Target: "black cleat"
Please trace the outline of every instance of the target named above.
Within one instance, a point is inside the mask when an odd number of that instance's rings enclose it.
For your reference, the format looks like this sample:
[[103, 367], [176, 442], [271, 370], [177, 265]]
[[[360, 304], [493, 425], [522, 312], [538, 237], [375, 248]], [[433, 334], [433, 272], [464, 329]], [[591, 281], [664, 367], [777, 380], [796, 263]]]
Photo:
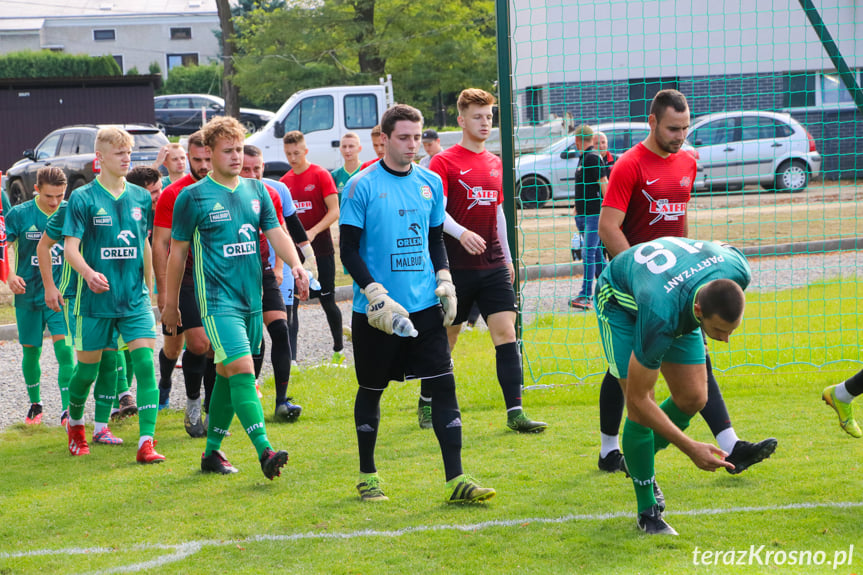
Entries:
[[649, 535], [678, 535], [677, 531], [666, 522], [663, 517], [659, 505], [652, 505], [648, 510], [638, 514], [637, 524], [639, 529]]
[[598, 466], [600, 470], [610, 473], [614, 473], [620, 471], [624, 472], [629, 477], [626, 466], [624, 456], [619, 450], [616, 449], [609, 452], [604, 458], [600, 455], [598, 462]]
[[660, 513], [664, 513], [666, 508], [665, 499], [664, 495], [654, 478], [653, 485], [653, 491], [657, 506], [658, 506]]
[[237, 468], [233, 467], [220, 450], [216, 450], [211, 452], [209, 456], [202, 454], [201, 465], [201, 469], [203, 473], [217, 473], [225, 475], [236, 473], [239, 472]]
[[732, 451], [724, 460], [734, 465], [734, 469], [725, 469], [731, 474], [738, 474], [744, 471], [748, 468], [770, 457], [774, 452], [777, 446], [778, 442], [775, 438], [769, 438], [754, 444], [748, 441], [738, 440], [735, 445]]
[[281, 468], [288, 462], [288, 452], [283, 450], [276, 452], [269, 448], [267, 448], [260, 458], [261, 467], [264, 474], [267, 478], [271, 480], [281, 475]]
[[275, 418], [280, 421], [293, 422], [297, 420], [300, 416], [302, 411], [302, 407], [292, 403], [292, 398], [288, 397], [285, 402], [277, 404], [275, 410]]

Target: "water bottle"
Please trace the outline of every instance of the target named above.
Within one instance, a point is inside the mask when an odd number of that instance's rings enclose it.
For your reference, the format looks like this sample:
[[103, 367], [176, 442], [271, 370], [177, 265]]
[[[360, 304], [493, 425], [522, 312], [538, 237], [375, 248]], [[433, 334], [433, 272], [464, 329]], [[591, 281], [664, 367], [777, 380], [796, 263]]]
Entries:
[[577, 261], [582, 259], [581, 249], [582, 247], [582, 238], [580, 232], [575, 232], [572, 237], [571, 242], [571, 253], [573, 261]]
[[393, 333], [401, 337], [417, 337], [418, 333], [410, 319], [398, 314], [393, 314], [393, 319], [392, 323]]
[[304, 270], [307, 276], [309, 283], [310, 290], [319, 291], [321, 290], [321, 284], [308, 270]]

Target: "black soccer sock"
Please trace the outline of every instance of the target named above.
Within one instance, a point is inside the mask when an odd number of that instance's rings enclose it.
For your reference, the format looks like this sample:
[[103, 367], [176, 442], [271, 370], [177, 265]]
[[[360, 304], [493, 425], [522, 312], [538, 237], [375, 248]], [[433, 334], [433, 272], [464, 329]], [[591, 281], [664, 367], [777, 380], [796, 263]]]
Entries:
[[461, 458], [462, 438], [462, 426], [455, 388], [455, 379], [451, 373], [428, 379], [431, 388], [432, 406], [432, 421], [434, 431], [439, 443], [445, 469], [446, 480], [449, 481], [463, 473]]
[[342, 351], [343, 347], [342, 318], [341, 312], [337, 304], [336, 304], [333, 292], [325, 295], [321, 295], [319, 299], [326, 316], [327, 320], [333, 339], [333, 352]]
[[354, 416], [357, 435], [361, 473], [372, 473], [376, 472], [374, 456], [376, 441], [380, 420], [380, 401], [383, 390], [372, 390], [360, 387], [357, 392], [354, 409]]
[[625, 403], [623, 392], [619, 382], [617, 378], [607, 371], [601, 384], [599, 399], [600, 429], [603, 434], [610, 436], [618, 436]]
[[286, 402], [288, 384], [290, 379], [291, 365], [291, 358], [289, 336], [289, 329], [287, 320], [283, 319], [279, 319], [270, 323], [267, 327], [272, 342], [271, 359], [273, 367], [274, 375], [276, 398], [276, 404]]
[[496, 353], [496, 361], [497, 375], [503, 394], [507, 411], [513, 408], [520, 408], [522, 405], [522, 399], [521, 395], [523, 382], [523, 377], [518, 346], [517, 342], [512, 342], [499, 345], [495, 347]]
[[297, 361], [298, 343], [298, 332], [299, 328], [298, 317], [299, 300], [295, 297], [292, 306], [286, 306], [287, 316], [288, 314], [289, 335], [291, 351], [291, 357], [292, 361]]
[[205, 413], [209, 413], [209, 406], [215, 383], [217, 374], [214, 359], [215, 358], [208, 355], [205, 361], [205, 367], [203, 380], [204, 392], [204, 396], [203, 409]]
[[427, 379], [422, 379], [420, 389], [420, 396], [424, 398], [432, 398], [432, 384]]
[[[170, 392], [172, 385], [172, 374], [175, 368], [177, 358], [172, 359], [168, 358], [162, 349], [159, 353], [159, 364], [160, 378], [158, 388], [162, 390]], [[132, 366], [128, 364], [127, 369], [131, 370]]]
[[707, 401], [704, 407], [700, 412], [701, 415], [707, 423], [715, 438], [721, 432], [732, 427], [728, 411], [717, 382], [713, 374], [712, 366], [709, 354], [706, 354], [707, 386]]
[[186, 349], [183, 354], [182, 369], [184, 376], [187, 398], [194, 400], [200, 398], [202, 381], [206, 367], [206, 354], [195, 354]]
[[254, 370], [254, 376], [256, 380], [259, 378], [262, 368], [264, 359], [264, 355], [266, 348], [265, 344], [265, 340], [262, 338], [261, 340], [260, 349], [257, 354], [252, 355]]
[[863, 370], [862, 370], [844, 382], [846, 390], [850, 394], [856, 397], [863, 394]]

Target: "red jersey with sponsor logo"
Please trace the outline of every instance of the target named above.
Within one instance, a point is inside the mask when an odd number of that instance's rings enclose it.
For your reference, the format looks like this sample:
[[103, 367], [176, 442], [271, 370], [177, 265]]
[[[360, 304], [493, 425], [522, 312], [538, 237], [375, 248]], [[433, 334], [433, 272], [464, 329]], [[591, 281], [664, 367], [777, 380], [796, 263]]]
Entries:
[[380, 158], [374, 158], [374, 159], [364, 162], [360, 167], [360, 171], [380, 161]]
[[502, 160], [486, 150], [476, 153], [458, 144], [432, 157], [429, 168], [442, 178], [444, 194], [447, 198], [446, 210], [457, 223], [478, 234], [486, 241], [486, 251], [479, 255], [470, 255], [456, 238], [444, 234], [451, 269], [488, 269], [505, 265], [504, 257], [498, 236], [497, 223], [497, 209], [503, 200], [502, 183]]
[[[198, 182], [191, 174], [185, 174], [183, 177], [171, 184], [163, 190], [156, 204], [154, 220], [154, 226], [170, 229], [172, 229], [174, 205], [179, 194], [188, 186]], [[193, 283], [193, 273], [194, 267], [192, 251], [190, 248], [186, 261], [183, 279], [183, 284], [190, 285]]]
[[[288, 171], [280, 180], [288, 187], [301, 223], [307, 231], [321, 221], [328, 211], [324, 198], [330, 195], [338, 193], [335, 183], [330, 173], [319, 165], [311, 164], [306, 170], [298, 175], [292, 170]], [[334, 249], [330, 229], [328, 228], [316, 236], [312, 242], [312, 246], [317, 257], [334, 254]]]
[[691, 195], [691, 189], [696, 176], [696, 161], [690, 154], [681, 151], [663, 158], [652, 152], [640, 142], [617, 159], [610, 180], [603, 205], [621, 210], [626, 214], [621, 229], [629, 243], [633, 245], [665, 236], [684, 237], [686, 229], [687, 205]]
[[[259, 231], [260, 249], [263, 270], [270, 270], [272, 267], [269, 262], [269, 255], [270, 249], [269, 244], [265, 235]], [[283, 206], [279, 194], [272, 188], [265, 184], [265, 187], [268, 191], [274, 205], [279, 223], [283, 225], [285, 222], [283, 212]]]

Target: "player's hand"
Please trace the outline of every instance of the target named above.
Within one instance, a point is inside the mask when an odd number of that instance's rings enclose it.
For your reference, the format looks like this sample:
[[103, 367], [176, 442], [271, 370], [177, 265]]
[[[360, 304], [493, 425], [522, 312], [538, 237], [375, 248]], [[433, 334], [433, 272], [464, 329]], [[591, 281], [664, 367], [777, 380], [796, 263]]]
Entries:
[[478, 234], [469, 230], [465, 230], [459, 238], [459, 241], [467, 252], [472, 255], [478, 255], [482, 253], [486, 250], [486, 241]]
[[275, 270], [277, 269], [273, 268], [274, 275], [277, 282], [277, 285], [281, 286], [283, 282], [284, 278], [284, 274], [283, 269]]
[[84, 278], [90, 290], [97, 294], [109, 291], [110, 287], [106, 277], [102, 274], [91, 269]]
[[310, 229], [305, 231], [307, 232], [306, 233], [308, 241], [312, 242], [315, 238], [318, 233]]
[[712, 444], [693, 441], [691, 445], [687, 450], [686, 453], [697, 467], [703, 470], [713, 472], [717, 469], [721, 468], [734, 469], [734, 465], [724, 460], [728, 454], [719, 448]]
[[152, 165], [154, 169], [158, 169], [158, 167], [163, 165], [169, 153], [169, 149], [167, 145], [160, 148], [157, 154], [157, 158]]
[[60, 312], [62, 307], [65, 303], [61, 293], [56, 287], [52, 287], [46, 286], [44, 290], [44, 296], [47, 307], [56, 312]]
[[161, 314], [161, 322], [169, 335], [176, 335], [178, 326], [182, 326], [181, 316], [177, 304], [171, 305], [166, 304]]
[[455, 318], [457, 309], [457, 301], [455, 287], [452, 281], [451, 274], [448, 269], [441, 269], [436, 273], [437, 285], [435, 295], [439, 297], [444, 311], [444, 318], [443, 325], [447, 327], [451, 326]]
[[309, 283], [307, 274], [305, 270], [302, 266], [297, 266], [291, 269], [291, 272], [294, 279], [294, 296], [298, 299], [302, 301], [308, 300], [309, 294]]
[[166, 295], [161, 291], [157, 293], [157, 309], [159, 310], [160, 314], [164, 314], [164, 309], [166, 305], [167, 300], [166, 299]]
[[510, 278], [510, 283], [513, 284], [516, 280], [516, 278], [514, 268], [514, 264], [511, 262], [507, 262], [506, 265]]
[[9, 276], [7, 283], [9, 287], [13, 294], [20, 295], [24, 294], [26, 290], [26, 282], [19, 276], [14, 274]]
[[366, 313], [369, 325], [390, 335], [393, 335], [393, 315], [397, 314], [407, 318], [409, 314], [406, 309], [387, 295], [388, 291], [380, 284], [376, 282], [372, 282], [365, 287], [362, 291], [368, 297], [368, 303], [366, 307]]

